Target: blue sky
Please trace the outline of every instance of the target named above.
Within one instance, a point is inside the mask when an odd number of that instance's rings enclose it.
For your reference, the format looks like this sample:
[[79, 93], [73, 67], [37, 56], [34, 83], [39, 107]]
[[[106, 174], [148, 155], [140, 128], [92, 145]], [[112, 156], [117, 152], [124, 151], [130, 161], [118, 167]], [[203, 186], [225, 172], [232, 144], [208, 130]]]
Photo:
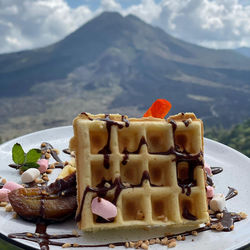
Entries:
[[[82, 5], [86, 5], [92, 10], [96, 10], [100, 5], [101, 0], [67, 0], [67, 3], [73, 8], [74, 8], [78, 7]], [[118, 0], [115, 2], [117, 2], [122, 5], [123, 8], [126, 8], [132, 5], [137, 4], [141, 2], [141, 0]], [[155, 0], [156, 3], [160, 3], [162, 1], [160, 0]]]
[[250, 47], [250, 0], [24, 0], [0, 0], [0, 53], [5, 53], [36, 48], [48, 45], [58, 41], [62, 39], [81, 26], [104, 11], [114, 11], [118, 12], [124, 16], [131, 14], [135, 15], [147, 23], [161, 28], [166, 32], [175, 37], [192, 43], [211, 48], [222, 49], [227, 49], [241, 47]]

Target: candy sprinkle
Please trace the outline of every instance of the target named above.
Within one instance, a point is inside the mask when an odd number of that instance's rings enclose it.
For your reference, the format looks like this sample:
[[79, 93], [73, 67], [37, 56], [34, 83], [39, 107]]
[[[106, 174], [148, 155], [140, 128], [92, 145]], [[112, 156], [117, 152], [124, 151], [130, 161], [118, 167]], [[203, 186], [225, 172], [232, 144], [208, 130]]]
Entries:
[[149, 117], [149, 116], [157, 118], [161, 118], [163, 119], [167, 114], [170, 110], [172, 106], [170, 102], [164, 99], [157, 99], [146, 112], [143, 116], [144, 117]]

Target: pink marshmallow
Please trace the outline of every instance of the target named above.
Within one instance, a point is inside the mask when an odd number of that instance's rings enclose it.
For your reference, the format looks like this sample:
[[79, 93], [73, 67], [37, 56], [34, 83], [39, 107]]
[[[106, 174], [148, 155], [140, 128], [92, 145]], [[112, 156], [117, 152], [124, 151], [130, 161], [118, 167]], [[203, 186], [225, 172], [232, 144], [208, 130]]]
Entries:
[[206, 192], [207, 198], [211, 199], [212, 197], [213, 199], [214, 193], [214, 188], [210, 186], [207, 186], [206, 188]]
[[23, 186], [14, 182], [10, 181], [9, 181], [5, 183], [3, 187], [5, 189], [7, 189], [11, 191], [22, 188], [25, 188]]
[[112, 218], [116, 217], [117, 213], [117, 207], [113, 204], [107, 200], [104, 199], [99, 197], [97, 197], [93, 199], [91, 205], [92, 213], [97, 215], [107, 220], [111, 219]]
[[206, 172], [209, 176], [212, 176], [212, 171], [210, 165], [209, 165], [205, 163], [204, 167]]
[[0, 189], [0, 202], [8, 202], [9, 201], [8, 196], [8, 192], [9, 194], [10, 190], [5, 188], [1, 188], [3, 189]]
[[38, 169], [40, 172], [41, 173], [47, 172], [45, 171], [48, 169], [49, 161], [46, 159], [40, 159], [37, 161], [37, 165], [38, 163], [40, 165]]

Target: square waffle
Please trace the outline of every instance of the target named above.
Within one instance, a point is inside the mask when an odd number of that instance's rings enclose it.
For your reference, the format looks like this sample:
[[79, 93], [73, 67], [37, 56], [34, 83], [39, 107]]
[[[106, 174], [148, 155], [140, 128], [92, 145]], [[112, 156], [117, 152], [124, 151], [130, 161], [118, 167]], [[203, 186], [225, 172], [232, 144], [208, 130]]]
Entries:
[[[78, 206], [76, 217], [79, 228], [85, 231], [92, 231], [116, 228], [135, 228], [149, 226], [163, 226], [167, 228], [177, 227], [196, 226], [209, 220], [205, 187], [205, 177], [203, 155], [203, 123], [192, 113], [183, 113], [170, 117], [166, 120], [152, 117], [136, 118], [130, 118], [116, 114], [106, 115], [102, 114], [94, 115], [87, 113], [82, 113], [74, 119], [73, 125], [74, 129], [74, 135], [70, 142], [70, 150], [75, 151], [77, 174], [77, 196]], [[106, 221], [91, 212], [91, 202], [96, 196], [105, 198], [117, 206], [117, 216], [112, 220]]]

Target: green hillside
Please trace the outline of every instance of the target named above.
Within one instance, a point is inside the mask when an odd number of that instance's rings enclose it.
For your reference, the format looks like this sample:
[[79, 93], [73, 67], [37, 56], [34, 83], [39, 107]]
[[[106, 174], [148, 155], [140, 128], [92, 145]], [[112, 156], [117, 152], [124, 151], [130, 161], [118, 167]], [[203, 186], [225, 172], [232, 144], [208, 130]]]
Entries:
[[239, 151], [249, 157], [250, 157], [250, 118], [248, 119], [242, 123], [235, 126], [231, 129], [230, 130], [226, 130], [222, 128], [219, 128], [219, 129], [215, 127], [209, 128], [205, 130], [205, 136], [208, 138], [218, 141], [231, 147]]

